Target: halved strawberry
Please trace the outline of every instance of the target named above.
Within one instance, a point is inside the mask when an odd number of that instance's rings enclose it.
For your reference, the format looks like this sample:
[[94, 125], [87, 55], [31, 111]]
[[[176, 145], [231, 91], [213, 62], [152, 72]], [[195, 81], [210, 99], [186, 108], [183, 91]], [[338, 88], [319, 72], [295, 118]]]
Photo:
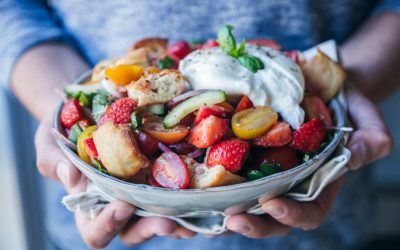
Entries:
[[256, 145], [264, 147], [280, 147], [288, 144], [292, 139], [292, 131], [287, 123], [283, 122], [279, 122], [275, 125], [263, 135], [254, 139], [253, 143]]
[[304, 98], [302, 105], [304, 109], [308, 119], [311, 120], [315, 118], [319, 118], [327, 127], [332, 126], [333, 126], [333, 123], [330, 111], [321, 98], [317, 96], [306, 95]]
[[325, 130], [325, 126], [323, 122], [319, 118], [315, 118], [302, 125], [298, 130], [293, 133], [292, 147], [298, 150], [302, 151], [306, 153], [310, 153], [318, 150], [325, 136], [326, 131]]
[[66, 128], [70, 128], [74, 125], [81, 119], [82, 119], [82, 112], [81, 107], [79, 104], [78, 100], [74, 99], [70, 99], [66, 102], [65, 102], [63, 106], [61, 111], [60, 118], [62, 125]]
[[254, 107], [254, 106], [251, 100], [245, 95], [246, 96], [243, 96], [238, 105], [237, 105], [235, 110], [234, 113], [236, 113], [240, 111]]
[[194, 124], [198, 124], [201, 121], [212, 115], [216, 116], [220, 118], [228, 118], [231, 112], [227, 109], [221, 106], [217, 105], [209, 106], [205, 105], [201, 107], [200, 108], [197, 113], [194, 122]]
[[207, 118], [203, 120], [198, 124], [196, 126], [192, 127], [189, 133], [189, 137], [188, 139], [189, 143], [190, 143], [198, 148], [206, 148], [213, 145], [217, 142], [227, 133], [228, 129], [229, 120], [219, 118], [212, 115]]
[[211, 148], [208, 155], [207, 162], [207, 166], [211, 167], [219, 164], [224, 166], [226, 170], [234, 173], [240, 170], [249, 153], [250, 148], [250, 144], [246, 141], [238, 138], [234, 138], [232, 139], [224, 140], [218, 143]]
[[91, 160], [97, 160], [98, 158], [98, 153], [96, 147], [94, 143], [94, 139], [92, 138], [88, 138], [84, 140], [83, 143], [86, 154], [88, 155]]
[[129, 124], [131, 121], [131, 116], [137, 105], [136, 101], [130, 98], [121, 98], [115, 102], [110, 105], [105, 112], [100, 118], [98, 122], [98, 126], [100, 126], [106, 122], [107, 121], [111, 121], [115, 124]]

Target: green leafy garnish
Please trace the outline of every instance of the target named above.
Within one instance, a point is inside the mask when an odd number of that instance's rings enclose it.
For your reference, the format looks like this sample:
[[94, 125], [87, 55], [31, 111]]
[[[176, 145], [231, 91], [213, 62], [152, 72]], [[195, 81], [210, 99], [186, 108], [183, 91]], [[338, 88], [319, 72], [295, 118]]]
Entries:
[[99, 91], [94, 97], [92, 101], [92, 115], [93, 119], [97, 122], [104, 113], [105, 112], [108, 105], [113, 101], [113, 97], [111, 95], [104, 91]]
[[138, 112], [134, 111], [131, 116], [131, 121], [132, 127], [136, 129], [137, 128], [141, 125], [141, 121], [139, 117], [138, 118], [137, 113]]
[[102, 165], [100, 162], [94, 159], [92, 159], [92, 162], [95, 167], [101, 172], [106, 174], [111, 175]]
[[275, 174], [281, 172], [280, 164], [278, 163], [262, 163], [260, 166], [260, 170], [264, 177], [267, 176]]
[[247, 175], [247, 179], [250, 180], [250, 181], [259, 179], [264, 177], [263, 175], [260, 171], [256, 170], [250, 170]]
[[232, 33], [234, 27], [230, 25], [226, 25], [228, 26], [221, 28], [218, 32], [217, 42], [222, 50], [229, 55], [237, 59], [238, 59], [239, 63], [243, 66], [249, 70], [254, 73], [259, 70], [264, 68], [264, 64], [259, 58], [245, 53], [245, 49], [246, 43], [245, 39], [243, 39], [239, 47], [237, 47], [236, 41]]
[[158, 62], [157, 60], [156, 67], [157, 67], [161, 69], [168, 69], [173, 68], [174, 64], [174, 62], [169, 56], [165, 56], [165, 57], [161, 59]]
[[78, 98], [79, 103], [83, 106], [85, 107], [89, 107], [90, 105], [90, 96], [86, 94], [85, 94], [82, 92], [80, 92], [80, 94]]
[[68, 137], [69, 140], [76, 144], [78, 139], [78, 138], [83, 131], [79, 124], [77, 123], [71, 127], [71, 131], [69, 136]]

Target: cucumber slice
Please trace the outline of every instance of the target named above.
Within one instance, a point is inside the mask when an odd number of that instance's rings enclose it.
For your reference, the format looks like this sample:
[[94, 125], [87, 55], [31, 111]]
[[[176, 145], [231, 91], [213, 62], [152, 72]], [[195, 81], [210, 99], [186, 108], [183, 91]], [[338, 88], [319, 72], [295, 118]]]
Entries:
[[81, 92], [85, 94], [90, 95], [95, 93], [99, 90], [104, 90], [104, 88], [101, 83], [100, 81], [99, 83], [88, 85], [81, 85], [77, 84], [67, 85], [64, 89], [65, 93], [69, 96], [74, 96], [78, 95], [79, 92]]
[[184, 101], [171, 110], [171, 112], [164, 118], [163, 123], [166, 128], [172, 127], [180, 122], [180, 120], [190, 113], [195, 111], [199, 109], [202, 105], [206, 105], [210, 106], [215, 104], [220, 103], [226, 100], [226, 95], [224, 91], [218, 90], [209, 91], [190, 98]]
[[147, 111], [157, 115], [163, 115], [164, 113], [164, 104], [154, 104], [146, 106], [146, 109]]

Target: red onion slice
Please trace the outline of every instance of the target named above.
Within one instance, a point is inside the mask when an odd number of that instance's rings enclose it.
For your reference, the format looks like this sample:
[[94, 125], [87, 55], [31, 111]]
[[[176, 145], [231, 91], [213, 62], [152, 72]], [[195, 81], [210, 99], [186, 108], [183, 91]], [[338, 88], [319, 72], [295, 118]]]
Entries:
[[68, 139], [56, 129], [54, 128], [52, 128], [51, 130], [51, 134], [55, 137], [56, 141], [57, 139], [61, 141], [63, 144], [72, 149], [75, 151], [77, 150], [77, 146], [72, 142]]
[[175, 97], [167, 103], [167, 107], [168, 109], [172, 108], [180, 102], [181, 102], [193, 96], [201, 94], [206, 92], [210, 90], [207, 89], [201, 89], [197, 90], [194, 90], [186, 92], [180, 95]]
[[187, 157], [194, 159], [192, 158], [196, 158], [200, 156], [204, 153], [204, 149], [196, 149], [196, 150], [186, 155], [189, 156]]
[[165, 153], [166, 152], [172, 152], [172, 151], [169, 147], [164, 144], [160, 142], [158, 142], [158, 147], [161, 151]]

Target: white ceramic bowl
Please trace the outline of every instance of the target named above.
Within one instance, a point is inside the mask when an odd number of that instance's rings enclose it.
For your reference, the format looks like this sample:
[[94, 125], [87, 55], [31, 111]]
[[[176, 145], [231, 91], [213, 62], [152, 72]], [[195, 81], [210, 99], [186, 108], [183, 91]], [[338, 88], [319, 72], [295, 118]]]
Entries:
[[[266, 200], [281, 195], [309, 176], [323, 164], [334, 151], [342, 139], [344, 132], [338, 131], [328, 146], [318, 155], [313, 158], [309, 161], [289, 170], [256, 180], [234, 185], [213, 188], [181, 190], [165, 189], [142, 184], [135, 184], [123, 181], [105, 174], [81, 160], [75, 152], [58, 140], [56, 141], [61, 149], [74, 165], [104, 192], [117, 199], [123, 200], [145, 210], [164, 215], [182, 215], [191, 212], [206, 212], [217, 211], [222, 212], [229, 208], [231, 213], [237, 213], [245, 211], [249, 208], [257, 204], [259, 200]], [[331, 101], [330, 106], [334, 111], [335, 123], [336, 127], [343, 127], [346, 123], [346, 108], [337, 98], [343, 98], [342, 92], [336, 98]], [[59, 116], [62, 107], [62, 103], [60, 103], [55, 114], [53, 125], [58, 131], [62, 132]], [[84, 82], [89, 77], [90, 71], [76, 80], [76, 83]]]

